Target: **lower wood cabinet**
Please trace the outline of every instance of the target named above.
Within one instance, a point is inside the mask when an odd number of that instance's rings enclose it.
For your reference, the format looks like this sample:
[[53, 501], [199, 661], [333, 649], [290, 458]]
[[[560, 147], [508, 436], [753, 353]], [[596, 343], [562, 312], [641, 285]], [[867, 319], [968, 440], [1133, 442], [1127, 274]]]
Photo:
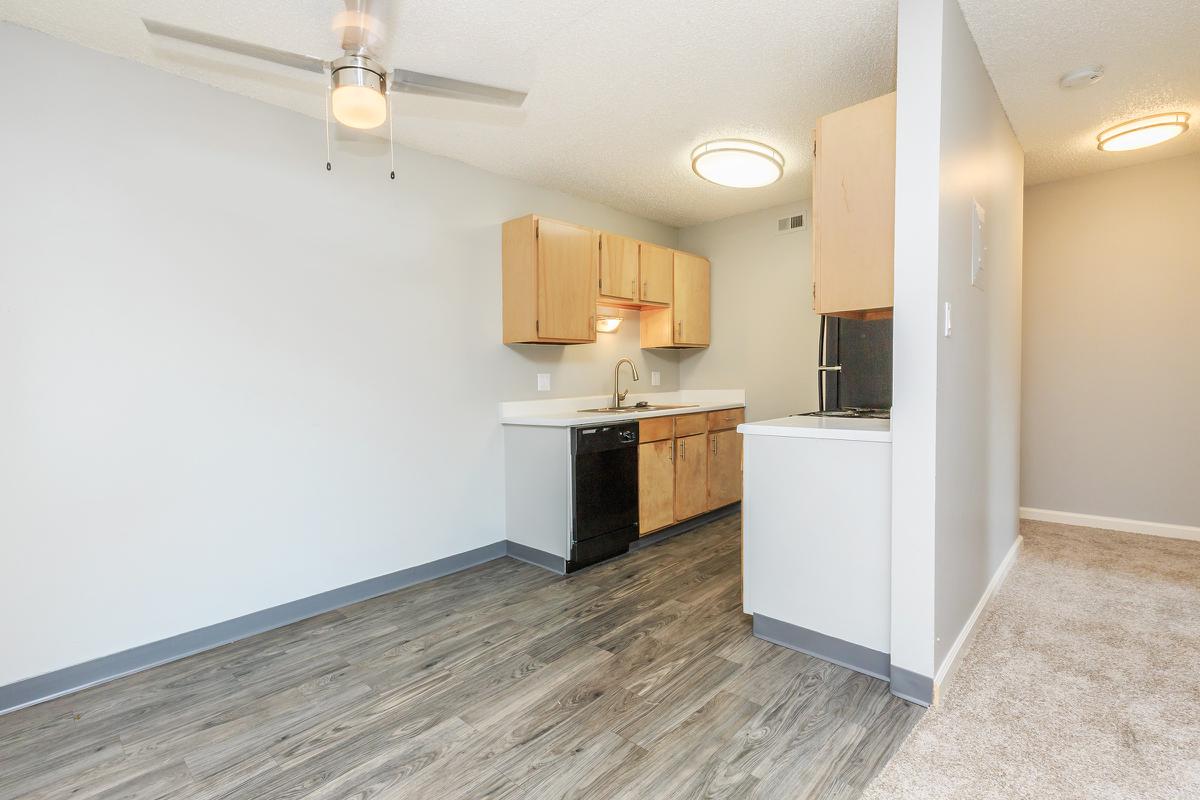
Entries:
[[639, 492], [639, 534], [644, 536], [671, 525], [739, 501], [742, 496], [742, 437], [734, 428], [744, 420], [745, 413], [743, 407], [705, 413], [695, 412], [639, 420], [638, 472]]
[[707, 459], [707, 510], [713, 510], [740, 500], [742, 496], [742, 446], [741, 435], [733, 429], [712, 432], [708, 435], [709, 443]]
[[675, 439], [675, 520], [683, 520], [701, 514], [708, 510], [707, 488], [707, 474], [706, 435], [702, 433]]
[[662, 440], [638, 444], [639, 522], [640, 532], [644, 535], [672, 524], [675, 520], [675, 494], [674, 441], [669, 437]]

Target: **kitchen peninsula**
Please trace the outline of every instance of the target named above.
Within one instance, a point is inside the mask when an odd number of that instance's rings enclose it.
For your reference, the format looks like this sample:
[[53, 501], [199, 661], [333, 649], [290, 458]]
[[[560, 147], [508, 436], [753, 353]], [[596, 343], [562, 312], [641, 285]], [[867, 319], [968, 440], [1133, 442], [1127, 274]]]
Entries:
[[754, 635], [886, 680], [890, 677], [891, 463], [891, 420], [795, 416], [739, 425], [737, 430], [744, 435], [743, 566], [745, 612], [753, 615]]

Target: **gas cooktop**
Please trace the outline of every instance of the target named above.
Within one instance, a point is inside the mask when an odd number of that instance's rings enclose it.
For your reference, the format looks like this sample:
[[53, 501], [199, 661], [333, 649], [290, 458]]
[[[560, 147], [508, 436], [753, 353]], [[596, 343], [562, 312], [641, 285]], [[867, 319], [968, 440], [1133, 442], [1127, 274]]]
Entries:
[[790, 416], [812, 416], [825, 417], [848, 418], [890, 419], [890, 408], [869, 408], [847, 407], [833, 410], [804, 412]]

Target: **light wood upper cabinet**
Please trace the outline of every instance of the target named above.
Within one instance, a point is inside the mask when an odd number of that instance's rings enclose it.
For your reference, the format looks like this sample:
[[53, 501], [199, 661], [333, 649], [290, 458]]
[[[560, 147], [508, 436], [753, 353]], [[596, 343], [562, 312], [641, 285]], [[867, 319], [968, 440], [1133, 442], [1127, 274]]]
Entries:
[[639, 249], [639, 300], [644, 304], [669, 305], [672, 301], [674, 260], [672, 250], [643, 242]]
[[708, 347], [710, 339], [710, 267], [708, 259], [626, 237], [560, 221], [529, 215], [504, 223], [502, 231], [503, 265], [503, 339], [506, 344], [575, 344], [596, 342], [597, 305], [641, 309], [641, 348], [679, 348]]
[[661, 310], [646, 308], [641, 313], [641, 347], [646, 348], [668, 348], [707, 347], [710, 341], [710, 266], [707, 259], [681, 252], [673, 252], [673, 279], [672, 306]]
[[674, 253], [674, 280], [675, 284], [673, 304], [674, 319], [677, 345], [708, 346], [710, 339], [710, 266], [707, 259], [683, 253]]
[[896, 97], [893, 93], [818, 118], [816, 131], [813, 176], [813, 306], [816, 313], [859, 318], [889, 316], [893, 301]]
[[675, 493], [674, 442], [670, 437], [657, 441], [640, 443], [638, 447], [639, 527], [641, 536], [675, 523], [674, 497]]
[[599, 292], [601, 304], [607, 299], [624, 303], [637, 301], [639, 292], [639, 244], [636, 240], [602, 232], [599, 236]]
[[505, 343], [552, 343], [565, 344], [595, 342], [595, 325], [599, 244], [596, 232], [591, 229], [530, 215], [504, 223], [502, 234], [503, 266], [503, 322]]
[[709, 433], [709, 442], [707, 472], [708, 488], [708, 509], [712, 510], [740, 500], [742, 496], [742, 436], [733, 429], [728, 429]]

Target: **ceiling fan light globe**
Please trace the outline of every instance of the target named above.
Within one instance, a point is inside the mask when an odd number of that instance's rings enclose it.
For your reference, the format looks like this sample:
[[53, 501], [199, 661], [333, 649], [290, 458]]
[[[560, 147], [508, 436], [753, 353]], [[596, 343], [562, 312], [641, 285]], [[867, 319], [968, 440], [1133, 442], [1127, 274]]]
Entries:
[[339, 123], [358, 129], [370, 129], [378, 127], [386, 121], [387, 107], [386, 99], [380, 92], [365, 86], [348, 85], [333, 89], [331, 102], [333, 115]]
[[350, 55], [333, 62], [331, 107], [333, 115], [341, 124], [358, 129], [370, 129], [382, 125], [387, 118], [386, 86], [383, 69], [367, 57]]

